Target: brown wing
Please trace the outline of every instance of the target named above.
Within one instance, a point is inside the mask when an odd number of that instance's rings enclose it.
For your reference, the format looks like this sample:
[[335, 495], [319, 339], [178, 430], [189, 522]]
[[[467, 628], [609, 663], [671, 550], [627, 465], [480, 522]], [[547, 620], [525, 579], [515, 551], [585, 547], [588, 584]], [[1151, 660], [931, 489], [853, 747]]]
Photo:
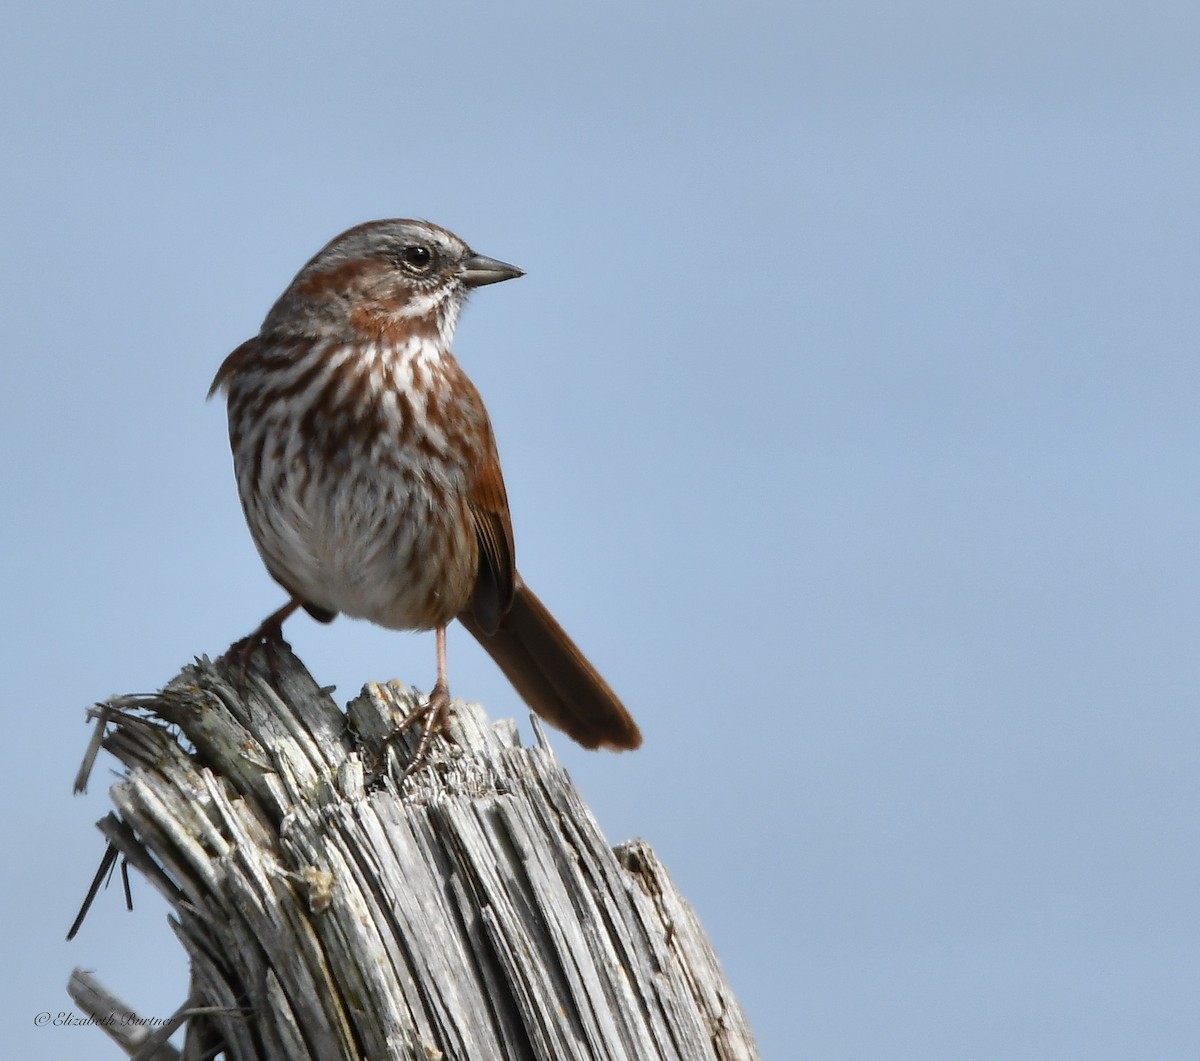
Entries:
[[218, 391], [227, 386], [232, 376], [238, 369], [244, 359], [258, 342], [257, 336], [243, 343], [227, 356], [218, 370], [206, 398], [211, 399]]
[[480, 549], [480, 562], [471, 604], [471, 611], [479, 627], [486, 633], [495, 633], [503, 616], [512, 606], [515, 581], [515, 549], [508, 503], [493, 433], [489, 424], [487, 428], [487, 455], [468, 502]]
[[510, 514], [494, 438], [488, 425], [486, 455], [468, 502], [480, 549], [480, 561], [471, 604], [458, 618], [493, 658], [525, 701], [542, 717], [588, 748], [634, 749], [643, 741], [637, 726], [615, 694], [517, 574]]

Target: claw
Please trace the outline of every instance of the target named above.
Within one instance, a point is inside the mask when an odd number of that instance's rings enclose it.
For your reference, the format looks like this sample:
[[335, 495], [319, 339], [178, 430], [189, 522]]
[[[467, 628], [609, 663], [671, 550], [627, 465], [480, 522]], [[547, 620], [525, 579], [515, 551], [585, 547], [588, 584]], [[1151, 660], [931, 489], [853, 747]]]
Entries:
[[405, 717], [385, 740], [385, 748], [403, 736], [413, 725], [420, 723], [420, 736], [411, 758], [400, 777], [400, 784], [428, 761], [432, 738], [436, 734], [449, 737], [450, 699], [447, 687], [439, 681], [434, 687], [427, 702], [417, 707]]
[[249, 664], [255, 652], [260, 646], [266, 648], [268, 665], [272, 684], [278, 686], [280, 676], [276, 649], [281, 649], [290, 652], [292, 646], [282, 637], [282, 623], [301, 606], [301, 600], [294, 598], [269, 616], [249, 635], [233, 643], [226, 654], [226, 658], [235, 657], [238, 663], [238, 679], [240, 688], [245, 691]]
[[433, 734], [440, 734], [452, 741], [449, 733], [450, 711], [450, 698], [446, 671], [446, 632], [444, 627], [437, 627], [437, 661], [438, 677], [426, 703], [414, 709], [384, 741], [385, 758], [387, 747], [417, 722], [421, 721], [421, 733], [410, 761], [399, 778], [401, 784], [427, 761]]

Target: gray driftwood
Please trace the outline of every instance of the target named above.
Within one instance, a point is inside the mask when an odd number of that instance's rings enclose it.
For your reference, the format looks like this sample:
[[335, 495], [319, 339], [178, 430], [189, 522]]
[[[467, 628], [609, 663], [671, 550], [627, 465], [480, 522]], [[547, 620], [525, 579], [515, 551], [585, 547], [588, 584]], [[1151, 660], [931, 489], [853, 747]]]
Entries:
[[[477, 706], [456, 703], [451, 744], [436, 739], [430, 764], [397, 785], [413, 742], [382, 743], [418, 700], [399, 684], [369, 685], [343, 714], [297, 660], [282, 653], [273, 684], [257, 656], [243, 685], [223, 662], [197, 661], [157, 695], [117, 697], [98, 709], [106, 747], [129, 771], [111, 790], [117, 812], [98, 824], [109, 841], [174, 907], [171, 924], [190, 958], [192, 986], [180, 1013], [188, 1028], [182, 1056], [283, 1061], [358, 1059], [729, 1059], [756, 1058], [752, 1035], [698, 920], [647, 845], [639, 840], [611, 849], [539, 730], [537, 747], [520, 747], [511, 721], [491, 725]], [[78, 1006], [95, 1015], [114, 1009], [111, 992], [78, 970], [70, 985]], [[143, 1057], [173, 1057], [160, 1036], [143, 1034], [122, 1045]]]

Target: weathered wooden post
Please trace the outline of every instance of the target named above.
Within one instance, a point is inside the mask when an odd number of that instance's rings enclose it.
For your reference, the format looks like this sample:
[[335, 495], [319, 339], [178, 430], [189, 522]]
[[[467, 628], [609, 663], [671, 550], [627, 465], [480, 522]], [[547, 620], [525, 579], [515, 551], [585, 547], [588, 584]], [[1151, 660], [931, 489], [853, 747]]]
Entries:
[[[397, 786], [408, 748], [398, 741], [390, 754], [384, 739], [417, 701], [398, 684], [371, 685], [342, 713], [294, 656], [282, 653], [272, 682], [259, 655], [244, 683], [220, 661], [198, 660], [156, 695], [119, 697], [104, 704], [105, 746], [129, 771], [111, 790], [117, 812], [99, 824], [112, 846], [163, 893], [175, 910], [172, 925], [191, 959], [191, 990], [179, 1014], [187, 1027], [183, 1056], [282, 1061], [361, 1059], [543, 1060], [756, 1058], [754, 1040], [700, 924], [646, 844], [638, 840], [609, 849], [588, 809], [538, 731], [537, 747], [519, 747], [513, 723], [489, 724], [479, 707], [456, 704], [451, 743], [436, 741], [431, 763]], [[97, 1016], [115, 1003], [96, 979], [77, 970], [69, 986], [78, 1006]], [[140, 1058], [177, 1058], [163, 1031], [121, 1043]]]

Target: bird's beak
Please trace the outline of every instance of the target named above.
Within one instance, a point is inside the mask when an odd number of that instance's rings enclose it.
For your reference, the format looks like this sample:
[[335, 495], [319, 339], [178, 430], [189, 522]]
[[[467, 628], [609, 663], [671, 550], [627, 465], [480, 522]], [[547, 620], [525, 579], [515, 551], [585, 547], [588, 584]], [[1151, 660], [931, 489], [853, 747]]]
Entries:
[[523, 270], [507, 263], [481, 255], [472, 255], [461, 263], [459, 274], [464, 283], [469, 287], [483, 286], [523, 276]]

